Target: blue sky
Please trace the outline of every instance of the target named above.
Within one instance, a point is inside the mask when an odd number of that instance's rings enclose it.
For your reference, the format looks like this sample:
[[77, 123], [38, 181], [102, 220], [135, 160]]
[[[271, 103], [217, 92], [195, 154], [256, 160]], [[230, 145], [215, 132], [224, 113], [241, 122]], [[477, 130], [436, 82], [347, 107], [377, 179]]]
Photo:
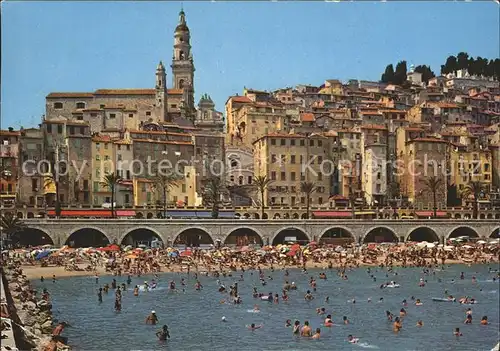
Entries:
[[[196, 66], [195, 81], [196, 99], [209, 92], [221, 112], [228, 96], [242, 92], [244, 86], [265, 90], [305, 83], [319, 85], [326, 79], [361, 79], [378, 80], [386, 65], [405, 59], [411, 64], [430, 64], [436, 73], [449, 55], [464, 51], [474, 56], [493, 58], [499, 57], [499, 6], [492, 1], [484, 2], [367, 2], [329, 3], [305, 2], [184, 2], [184, 8], [191, 31], [194, 61]], [[2, 128], [37, 126], [44, 111], [44, 98], [51, 91], [92, 91], [99, 88], [146, 88], [154, 86], [155, 68], [160, 59], [169, 64], [172, 56], [173, 34], [181, 4], [173, 2], [32, 2], [2, 2], [2, 57], [1, 96]]]

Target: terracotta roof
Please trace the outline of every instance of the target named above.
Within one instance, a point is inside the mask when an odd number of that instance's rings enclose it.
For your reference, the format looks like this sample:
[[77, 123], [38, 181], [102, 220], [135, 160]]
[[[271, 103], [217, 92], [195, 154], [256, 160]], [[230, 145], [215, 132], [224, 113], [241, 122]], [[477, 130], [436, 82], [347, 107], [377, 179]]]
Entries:
[[107, 135], [97, 135], [92, 137], [92, 141], [97, 142], [111, 142], [111, 137]]
[[3, 136], [19, 136], [20, 134], [20, 132], [18, 131], [11, 131], [13, 132], [6, 130], [0, 130], [0, 135]]
[[435, 104], [437, 105], [436, 106], [440, 107], [441, 108], [456, 108], [460, 107], [458, 105], [454, 103], [440, 102]]
[[47, 95], [46, 98], [90, 98], [94, 96], [94, 94], [90, 92], [52, 92]]
[[300, 116], [302, 122], [314, 122], [315, 120], [314, 114], [312, 113], [302, 113]]
[[409, 141], [408, 142], [408, 143], [419, 142], [432, 142], [445, 143], [449, 143], [446, 141], [441, 139], [431, 138], [416, 138]]
[[95, 95], [154, 95], [156, 91], [154, 90], [156, 89], [99, 89], [94, 92]]
[[43, 122], [43, 124], [64, 124], [68, 121], [64, 120], [51, 120], [45, 119]]
[[253, 102], [252, 100], [245, 96], [233, 96], [229, 98], [232, 102], [239, 103], [249, 103]]
[[86, 112], [99, 112], [104, 110], [100, 108], [87, 108], [89, 109], [84, 109], [81, 111]]
[[171, 88], [173, 89], [167, 89], [167, 94], [172, 95], [181, 95], [183, 94], [183, 90], [181, 89], [175, 89]]

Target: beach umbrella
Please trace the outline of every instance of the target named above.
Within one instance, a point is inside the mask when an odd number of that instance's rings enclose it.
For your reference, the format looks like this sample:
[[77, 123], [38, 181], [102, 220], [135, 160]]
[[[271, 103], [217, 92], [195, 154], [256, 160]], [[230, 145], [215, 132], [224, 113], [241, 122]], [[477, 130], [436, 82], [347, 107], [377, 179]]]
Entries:
[[467, 245], [463, 245], [462, 248], [468, 249], [472, 249], [474, 247]]
[[182, 257], [188, 257], [192, 255], [192, 251], [188, 250], [184, 251], [179, 255]]
[[133, 249], [132, 245], [128, 245], [122, 250], [125, 251], [129, 251]]
[[46, 257], [50, 255], [51, 251], [49, 250], [44, 250], [46, 251], [39, 252], [35, 257], [36, 260], [39, 260]]
[[172, 251], [168, 253], [168, 257], [176, 257], [178, 256], [178, 252], [174, 251]]
[[295, 256], [296, 252], [297, 251], [290, 251], [285, 255], [290, 256]]
[[239, 251], [242, 252], [252, 251], [250, 250], [252, 249], [248, 246], [245, 246], [241, 247]]
[[480, 240], [475, 243], [479, 244], [486, 244], [487, 242], [483, 240]]
[[434, 248], [436, 245], [433, 243], [427, 243], [426, 247], [429, 248]]
[[133, 254], [130, 254], [124, 257], [127, 259], [134, 259], [138, 258], [138, 256]]

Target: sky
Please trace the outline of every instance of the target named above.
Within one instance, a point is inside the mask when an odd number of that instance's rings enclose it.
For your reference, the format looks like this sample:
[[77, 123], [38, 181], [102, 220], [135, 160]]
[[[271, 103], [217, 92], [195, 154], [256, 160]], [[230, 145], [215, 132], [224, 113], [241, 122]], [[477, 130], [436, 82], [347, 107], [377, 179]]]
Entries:
[[[228, 96], [242, 94], [244, 87], [262, 90], [270, 90], [302, 84], [320, 85], [327, 79], [356, 79], [379, 80], [387, 64], [405, 60], [411, 65], [428, 64], [437, 73], [448, 56], [464, 50], [474, 57], [499, 58], [499, 5], [492, 1], [468, 2], [424, 2], [420, 1], [378, 2], [184, 2], [183, 6], [191, 33], [192, 52], [196, 69], [195, 76], [196, 101], [204, 92], [211, 95], [219, 111], [223, 111]], [[181, 7], [181, 2], [74, 2], [2, 1], [1, 42], [1, 128], [37, 127], [45, 108], [45, 96], [54, 91], [80, 92], [106, 88], [153, 88], [155, 83], [155, 67], [160, 60], [170, 66], [173, 49], [173, 34]], [[171, 87], [170, 69], [167, 78]]]

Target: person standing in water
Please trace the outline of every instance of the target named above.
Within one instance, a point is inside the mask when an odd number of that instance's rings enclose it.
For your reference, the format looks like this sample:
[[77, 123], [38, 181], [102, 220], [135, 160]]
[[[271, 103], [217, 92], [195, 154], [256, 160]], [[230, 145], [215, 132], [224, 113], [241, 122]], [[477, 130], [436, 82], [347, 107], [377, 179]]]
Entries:
[[146, 324], [150, 324], [154, 325], [158, 323], [158, 318], [154, 310], [152, 310], [150, 315], [146, 318]]
[[156, 334], [156, 335], [160, 341], [165, 341], [168, 339], [170, 339], [170, 335], [169, 333], [168, 326], [166, 325], [164, 325], [161, 330], [159, 330]]
[[103, 302], [102, 295], [102, 290], [104, 289], [100, 288], [99, 288], [98, 292], [97, 296], [98, 294], [98, 302], [101, 303]]

